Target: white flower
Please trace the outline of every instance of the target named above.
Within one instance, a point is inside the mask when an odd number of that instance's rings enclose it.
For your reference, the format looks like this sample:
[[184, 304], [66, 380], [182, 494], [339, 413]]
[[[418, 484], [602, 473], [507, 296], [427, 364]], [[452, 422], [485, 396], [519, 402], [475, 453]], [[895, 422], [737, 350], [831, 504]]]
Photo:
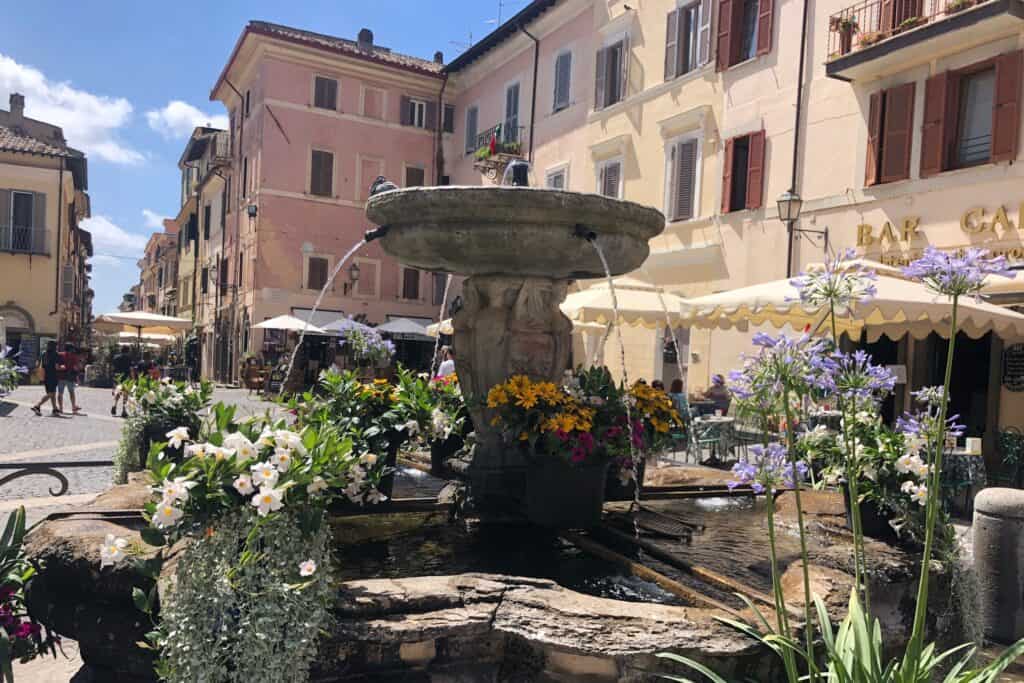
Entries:
[[309, 559], [299, 564], [299, 572], [300, 576], [305, 577], [311, 576], [316, 572], [317, 566], [315, 560]]
[[276, 467], [278, 471], [282, 473], [287, 472], [293, 460], [291, 450], [283, 448], [276, 448], [274, 454], [274, 455], [270, 457], [269, 462]]
[[107, 534], [103, 543], [100, 548], [101, 568], [106, 566], [115, 564], [126, 557], [125, 549], [128, 545], [128, 541], [123, 538], [116, 537], [112, 534]]
[[152, 391], [148, 391], [142, 398], [142, 403], [155, 403], [157, 399], [156, 394]]
[[259, 516], [265, 516], [271, 512], [275, 512], [283, 507], [282, 497], [282, 493], [279, 489], [275, 489], [270, 486], [265, 485], [260, 487], [259, 492], [253, 497], [251, 504], [257, 508]]
[[264, 485], [272, 487], [276, 484], [279, 478], [279, 471], [269, 462], [253, 465], [251, 468], [253, 482], [258, 485]]
[[204, 444], [194, 443], [196, 444], [191, 444], [186, 447], [186, 452], [190, 457], [205, 458], [207, 454], [207, 449], [211, 446], [208, 444]]
[[233, 486], [238, 493], [244, 496], [252, 494], [255, 490], [249, 475], [241, 474], [233, 481]]
[[405, 430], [409, 437], [415, 436], [419, 431], [419, 423], [415, 420], [409, 420], [400, 427], [401, 430]]
[[366, 465], [371, 466], [375, 465], [378, 459], [378, 455], [371, 453], [367, 453], [360, 456], [360, 463]]
[[327, 482], [321, 476], [316, 476], [313, 480], [307, 487], [307, 493], [310, 495], [316, 495], [328, 488]]
[[267, 428], [264, 428], [257, 440], [256, 444], [261, 448], [270, 447], [274, 445], [275, 436], [273, 431]]
[[895, 465], [898, 472], [902, 474], [907, 474], [916, 470], [916, 465], [921, 462], [920, 458], [918, 456], [907, 453], [897, 458]]
[[905, 437], [905, 443], [908, 453], [912, 455], [919, 455], [927, 444], [927, 439], [923, 436], [919, 434], [907, 434]]
[[922, 479], [926, 478], [930, 473], [932, 469], [930, 465], [926, 464], [923, 460], [918, 459], [914, 469], [913, 468], [913, 473], [917, 476]]
[[872, 481], [877, 481], [877, 470], [874, 465], [869, 463], [864, 463], [866, 464], [862, 465], [861, 471], [864, 477]]
[[361, 482], [353, 481], [342, 491], [351, 502], [359, 503], [360, 505], [363, 503], [362, 486]]
[[225, 447], [232, 449], [244, 460], [253, 459], [257, 458], [257, 451], [255, 446], [245, 435], [240, 432], [235, 432], [226, 436], [223, 443]]
[[185, 387], [184, 392], [185, 395], [190, 396], [196, 393], [192, 386], [191, 387], [190, 385]]
[[165, 480], [162, 485], [163, 502], [167, 504], [172, 504], [175, 502], [186, 502], [189, 498], [189, 490], [197, 485], [198, 482], [188, 480], [186, 477], [178, 477], [173, 480]]
[[875, 420], [877, 416], [873, 413], [868, 411], [858, 411], [855, 416], [855, 421], [861, 424], [868, 425], [872, 424]]
[[284, 448], [303, 453], [305, 452], [301, 437], [298, 433], [288, 430], [281, 429], [276, 431], [274, 434], [275, 447], [280, 448]]
[[367, 474], [366, 470], [358, 464], [350, 470], [349, 475], [352, 482], [358, 484], [362, 484], [366, 478]]
[[235, 449], [222, 447], [210, 447], [210, 453], [214, 458], [215, 460], [220, 461], [232, 457], [235, 453]]
[[389, 498], [383, 494], [375, 488], [371, 488], [369, 492], [366, 495], [366, 502], [372, 504], [376, 504], [387, 500]]
[[152, 521], [155, 526], [159, 528], [165, 528], [173, 526], [177, 524], [184, 514], [182, 510], [165, 502], [161, 502], [153, 516]]
[[910, 493], [917, 488], [916, 484], [912, 481], [907, 480], [901, 486], [901, 491], [904, 493]]
[[916, 485], [909, 481], [904, 483], [901, 489], [910, 496], [911, 500], [918, 503], [922, 507], [927, 504], [928, 492], [927, 486], [923, 485]]
[[434, 408], [431, 415], [432, 428], [434, 433], [446, 437], [449, 435], [450, 423], [446, 414], [439, 408]]

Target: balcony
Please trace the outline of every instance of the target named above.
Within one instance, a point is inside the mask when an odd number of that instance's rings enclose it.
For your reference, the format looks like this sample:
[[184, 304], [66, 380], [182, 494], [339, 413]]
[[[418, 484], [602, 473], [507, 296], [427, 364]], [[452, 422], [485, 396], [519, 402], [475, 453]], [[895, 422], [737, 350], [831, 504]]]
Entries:
[[[499, 182], [506, 168], [511, 161], [524, 158], [523, 151], [526, 139], [526, 126], [507, 126], [503, 124], [498, 124], [477, 135], [474, 149], [465, 151], [474, 155], [474, 167], [493, 182]], [[494, 149], [492, 153], [491, 144], [494, 140]]]
[[29, 226], [23, 226], [7, 224], [0, 224], [0, 251], [30, 254], [45, 254], [45, 230]]
[[863, 0], [831, 16], [828, 28], [828, 56], [825, 73], [830, 77], [847, 81], [866, 80], [886, 75], [1016, 33], [1024, 19], [1024, 2], [1020, 0]]

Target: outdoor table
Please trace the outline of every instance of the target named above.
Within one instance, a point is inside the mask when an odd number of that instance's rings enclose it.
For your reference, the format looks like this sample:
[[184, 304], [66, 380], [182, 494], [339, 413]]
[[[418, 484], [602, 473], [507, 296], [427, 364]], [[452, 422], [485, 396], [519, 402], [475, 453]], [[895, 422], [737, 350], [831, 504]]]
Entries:
[[711, 452], [711, 460], [725, 460], [724, 456], [729, 452], [735, 442], [735, 425], [736, 421], [734, 417], [709, 415], [694, 418], [694, 422], [698, 444], [709, 444]]
[[967, 514], [971, 513], [973, 505], [973, 493], [986, 485], [986, 472], [984, 460], [981, 454], [969, 454], [965, 448], [959, 447], [951, 451], [947, 450], [943, 457], [941, 480], [942, 489], [949, 492], [949, 499], [953, 502], [962, 491], [964, 495], [963, 513]]
[[837, 432], [841, 431], [842, 412], [834, 410], [822, 410], [808, 416], [808, 424], [812, 429], [820, 425], [824, 425], [829, 431]]
[[713, 415], [717, 405], [712, 401], [702, 400], [690, 401], [690, 411], [695, 416], [702, 416]]

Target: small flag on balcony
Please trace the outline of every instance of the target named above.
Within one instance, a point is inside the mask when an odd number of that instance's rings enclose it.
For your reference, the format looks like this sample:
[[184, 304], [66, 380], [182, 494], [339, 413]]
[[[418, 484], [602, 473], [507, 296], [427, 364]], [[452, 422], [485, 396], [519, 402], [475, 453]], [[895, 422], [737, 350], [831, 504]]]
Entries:
[[489, 142], [489, 154], [494, 155], [497, 150], [497, 127], [492, 133], [491, 138]]

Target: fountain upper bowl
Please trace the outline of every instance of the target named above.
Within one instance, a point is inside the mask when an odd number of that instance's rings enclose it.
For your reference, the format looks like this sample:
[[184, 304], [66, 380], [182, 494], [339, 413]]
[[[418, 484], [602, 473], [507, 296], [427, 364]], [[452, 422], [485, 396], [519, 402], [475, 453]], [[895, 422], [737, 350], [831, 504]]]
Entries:
[[377, 194], [368, 201], [366, 213], [369, 220], [388, 229], [381, 239], [383, 250], [405, 263], [423, 269], [467, 275], [510, 275], [567, 279], [604, 277], [605, 273], [596, 251], [579, 235], [592, 234], [605, 254], [612, 275], [622, 275], [641, 266], [649, 254], [648, 241], [663, 231], [666, 220], [660, 210], [599, 195], [535, 188], [503, 186], [446, 186], [406, 188]]

